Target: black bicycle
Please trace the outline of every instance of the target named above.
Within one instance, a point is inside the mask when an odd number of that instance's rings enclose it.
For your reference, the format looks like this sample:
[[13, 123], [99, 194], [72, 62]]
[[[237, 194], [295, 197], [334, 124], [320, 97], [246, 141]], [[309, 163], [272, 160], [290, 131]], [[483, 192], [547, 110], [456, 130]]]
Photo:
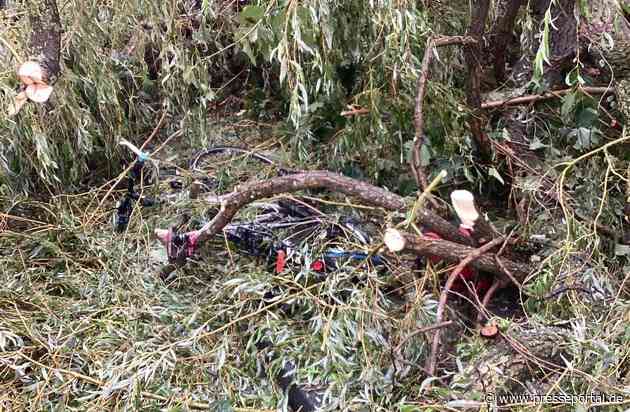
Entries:
[[[288, 265], [309, 265], [310, 269], [319, 272], [331, 271], [352, 262], [366, 262], [375, 266], [386, 266], [386, 260], [381, 256], [369, 254], [367, 247], [371, 242], [370, 236], [363, 230], [360, 222], [352, 218], [324, 213], [303, 198], [279, 198], [266, 202], [255, 202], [248, 207], [249, 216], [238, 219], [224, 227], [224, 236], [238, 249], [246, 254], [262, 258], [279, 273]], [[227, 146], [211, 147], [195, 154], [189, 164], [189, 168], [178, 175], [175, 168], [159, 170], [155, 167], [148, 172], [146, 166], [151, 156], [129, 142], [120, 142], [137, 155], [130, 170], [127, 191], [118, 204], [114, 217], [114, 227], [117, 233], [127, 229], [134, 206], [148, 207], [162, 203], [176, 195], [181, 196], [186, 180], [190, 180], [189, 197], [205, 196], [207, 200], [230, 191], [238, 184], [284, 175], [295, 172], [280, 166], [269, 157], [246, 149]], [[200, 218], [190, 219], [184, 224], [164, 230], [156, 230], [156, 234], [165, 246], [169, 262], [181, 264], [194, 255], [197, 249], [198, 229], [214, 216], [210, 215]], [[166, 177], [169, 182], [170, 193], [155, 197], [143, 196], [144, 190], [138, 191], [135, 186], [146, 187], [157, 184]], [[317, 252], [315, 257], [304, 255], [305, 245], [309, 245]], [[164, 189], [160, 185], [158, 192]]]

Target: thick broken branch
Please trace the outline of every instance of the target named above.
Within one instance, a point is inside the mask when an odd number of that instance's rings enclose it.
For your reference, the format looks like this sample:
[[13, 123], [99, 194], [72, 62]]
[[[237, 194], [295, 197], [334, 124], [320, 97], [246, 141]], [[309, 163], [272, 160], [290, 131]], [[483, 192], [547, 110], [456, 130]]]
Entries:
[[326, 171], [311, 171], [278, 177], [260, 182], [255, 182], [239, 187], [233, 192], [224, 196], [219, 199], [221, 206], [219, 213], [207, 224], [200, 230], [199, 237], [200, 241], [211, 237], [220, 232], [232, 219], [241, 208], [254, 201], [280, 194], [294, 192], [306, 189], [316, 189], [323, 188], [358, 198], [367, 204], [381, 207], [387, 210], [404, 210], [406, 203], [403, 198], [384, 189], [347, 177]]
[[[367, 183], [326, 171], [307, 171], [274, 178], [260, 182], [253, 182], [236, 188], [234, 192], [218, 197], [207, 198], [212, 202], [221, 204], [220, 209], [213, 219], [197, 231], [186, 233], [192, 240], [192, 244], [187, 246], [193, 249], [202, 241], [206, 240], [219, 233], [233, 218], [240, 209], [246, 205], [257, 200], [274, 196], [279, 194], [295, 192], [310, 189], [324, 189], [354, 197], [365, 203], [391, 211], [402, 211], [406, 209], [407, 203], [403, 197]], [[471, 239], [458, 232], [457, 228], [434, 212], [423, 208], [417, 212], [416, 219], [421, 225], [438, 234], [445, 239], [467, 245], [472, 243]], [[170, 247], [170, 236], [166, 230], [156, 229], [155, 234], [165, 244], [168, 252]], [[171, 266], [162, 273], [166, 275], [177, 267]], [[169, 251], [169, 260], [174, 257]], [[173, 259], [179, 264], [179, 260]]]
[[426, 44], [419, 77], [417, 83], [414, 118], [415, 136], [412, 153], [411, 167], [412, 173], [420, 190], [425, 190], [429, 183], [422, 167], [421, 150], [424, 140], [423, 125], [424, 121], [423, 114], [423, 104], [426, 91], [426, 84], [429, 74], [429, 67], [431, 62], [435, 47], [458, 44], [468, 44], [476, 41], [470, 37], [460, 36], [447, 36], [443, 37], [430, 37]]
[[[207, 224], [200, 231], [200, 240], [207, 239], [220, 232], [232, 219], [241, 208], [253, 201], [284, 193], [288, 193], [308, 189], [324, 189], [354, 197], [365, 203], [393, 211], [405, 210], [407, 204], [404, 198], [386, 190], [358, 180], [327, 171], [309, 171], [274, 178], [260, 182], [253, 182], [239, 187], [233, 192], [223, 196], [218, 199], [221, 206], [219, 213]], [[469, 245], [471, 240], [460, 234], [453, 225], [430, 210], [423, 209], [417, 212], [417, 221], [424, 226], [437, 233], [445, 239]]]
[[[387, 246], [394, 252], [401, 251], [411, 252], [418, 255], [429, 257], [438, 257], [448, 262], [456, 263], [464, 259], [472, 253], [475, 249], [471, 247], [445, 240], [438, 240], [426, 237], [422, 237], [403, 232], [393, 229], [389, 229], [386, 233], [384, 241]], [[473, 268], [501, 276], [505, 275], [503, 268], [497, 264], [494, 254], [488, 253], [477, 258], [470, 264]], [[506, 269], [518, 280], [522, 282], [531, 271], [530, 265], [505, 259], [502, 259], [502, 266]], [[398, 232], [395, 235], [393, 231]]]

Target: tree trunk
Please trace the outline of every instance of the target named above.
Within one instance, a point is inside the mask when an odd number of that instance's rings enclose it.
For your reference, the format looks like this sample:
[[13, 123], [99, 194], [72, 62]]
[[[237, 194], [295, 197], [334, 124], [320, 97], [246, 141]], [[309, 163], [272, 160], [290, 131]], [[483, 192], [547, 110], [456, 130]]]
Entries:
[[497, 5], [496, 17], [490, 37], [490, 41], [493, 49], [494, 63], [494, 72], [495, 78], [498, 84], [503, 83], [506, 79], [506, 73], [505, 73], [508, 51], [514, 31], [514, 25], [517, 14], [523, 3], [523, 0], [500, 0]]
[[29, 60], [37, 62], [44, 69], [47, 85], [53, 85], [56, 81], [60, 72], [60, 47], [61, 33], [62, 29], [58, 10], [56, 0], [31, 0], [29, 4], [30, 8], [29, 18], [31, 25], [32, 31], [29, 44]]
[[464, 55], [468, 69], [467, 102], [469, 107], [472, 111], [471, 117], [469, 121], [471, 132], [478, 146], [482, 158], [488, 160], [491, 156], [491, 147], [487, 137], [483, 130], [483, 122], [480, 117], [481, 99], [481, 82], [483, 66], [481, 58], [483, 47], [483, 37], [489, 9], [489, 0], [481, 0], [473, 4], [472, 9], [470, 26], [467, 34], [477, 42], [466, 45], [464, 51]]
[[[630, 121], [630, 23], [615, 0], [597, 0], [591, 2], [589, 7], [590, 15], [588, 21], [583, 21], [583, 28], [582, 33], [584, 37], [600, 45], [593, 54], [596, 62], [602, 61], [602, 70], [606, 71], [609, 66], [611, 70], [611, 75], [615, 89], [617, 100], [618, 109], [623, 118], [624, 124], [628, 125]], [[606, 43], [602, 38], [605, 34], [609, 35], [614, 40], [614, 44], [611, 48], [600, 46]]]

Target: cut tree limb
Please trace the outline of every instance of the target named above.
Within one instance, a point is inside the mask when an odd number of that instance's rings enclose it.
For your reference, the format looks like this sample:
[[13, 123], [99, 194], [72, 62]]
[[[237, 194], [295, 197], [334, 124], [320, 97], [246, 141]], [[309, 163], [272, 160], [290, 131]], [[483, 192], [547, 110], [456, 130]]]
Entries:
[[[399, 231], [395, 229], [388, 229], [384, 237], [384, 244], [393, 252], [401, 252], [405, 251], [424, 256], [433, 256], [438, 257], [448, 262], [455, 263], [464, 259], [477, 249], [446, 240], [438, 240], [426, 237], [422, 237]], [[522, 282], [533, 269], [528, 264], [505, 259], [502, 259], [502, 265], [497, 264], [494, 253], [486, 253], [475, 259], [470, 265], [476, 269], [502, 276], [506, 276], [504, 270], [501, 266], [505, 267], [516, 279]], [[496, 239], [505, 240], [502, 238], [497, 238], [487, 244], [494, 244]]]

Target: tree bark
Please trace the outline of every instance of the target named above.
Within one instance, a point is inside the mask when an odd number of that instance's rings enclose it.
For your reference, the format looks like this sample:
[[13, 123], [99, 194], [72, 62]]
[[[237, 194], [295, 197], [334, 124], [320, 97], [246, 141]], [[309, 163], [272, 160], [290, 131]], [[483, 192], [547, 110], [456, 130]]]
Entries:
[[491, 158], [491, 147], [487, 137], [483, 131], [483, 123], [480, 118], [481, 98], [481, 86], [482, 64], [481, 60], [484, 31], [489, 9], [489, 0], [481, 0], [473, 3], [473, 9], [471, 15], [471, 21], [467, 35], [477, 42], [468, 45], [464, 50], [464, 54], [468, 70], [467, 101], [469, 107], [472, 111], [469, 123], [473, 137], [477, 144], [482, 158], [487, 159]]
[[[474, 252], [475, 248], [459, 244], [445, 240], [439, 240], [418, 236], [403, 232], [397, 231], [404, 239], [404, 245], [402, 250], [426, 257], [438, 257], [443, 260], [452, 263], [459, 263]], [[526, 278], [531, 271], [530, 265], [506, 259], [501, 260], [502, 266], [496, 263], [495, 255], [491, 253], [485, 253], [471, 262], [470, 264], [473, 268], [497, 275], [506, 278], [505, 272], [503, 268], [507, 269], [515, 279], [521, 282]]]
[[613, 48], [598, 47], [594, 50], [593, 55], [595, 62], [603, 60], [603, 71], [610, 69], [613, 73], [609, 73], [614, 84], [617, 101], [618, 109], [623, 118], [624, 125], [630, 124], [630, 63], [630, 23], [615, 0], [597, 0], [590, 2], [589, 8], [590, 14], [588, 21], [582, 21], [583, 25], [581, 32], [586, 41], [601, 45], [606, 42], [601, 41], [604, 34], [610, 35], [614, 42]]
[[[201, 230], [199, 241], [209, 238], [218, 233], [228, 224], [240, 209], [253, 201], [284, 193], [294, 192], [307, 189], [325, 189], [357, 198], [365, 203], [392, 211], [403, 211], [407, 206], [405, 199], [398, 195], [383, 189], [364, 182], [327, 171], [308, 171], [274, 178], [260, 182], [255, 182], [238, 187], [234, 192], [210, 200], [217, 201], [221, 204], [220, 212], [206, 225]], [[448, 240], [468, 245], [472, 241], [459, 233], [454, 226], [431, 210], [423, 209], [417, 213], [418, 222]]]
[[29, 60], [37, 62], [43, 69], [46, 77], [45, 79], [48, 85], [53, 85], [57, 80], [61, 70], [60, 63], [60, 47], [62, 27], [58, 10], [56, 0], [29, 0], [29, 18], [32, 30], [29, 45]]
[[498, 17], [495, 21], [490, 40], [493, 46], [494, 62], [494, 72], [496, 81], [500, 84], [506, 80], [505, 67], [507, 59], [507, 52], [509, 48], [510, 42], [514, 29], [514, 23], [519, 10], [523, 4], [523, 0], [500, 0], [497, 5], [497, 13]]

